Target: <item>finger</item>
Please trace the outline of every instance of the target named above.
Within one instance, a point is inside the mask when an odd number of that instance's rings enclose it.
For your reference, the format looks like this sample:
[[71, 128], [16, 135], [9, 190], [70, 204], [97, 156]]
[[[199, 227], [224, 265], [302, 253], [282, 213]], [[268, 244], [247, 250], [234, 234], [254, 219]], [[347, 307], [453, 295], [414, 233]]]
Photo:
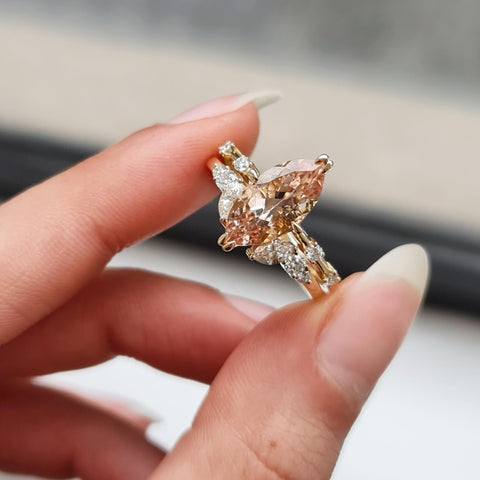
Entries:
[[[109, 269], [66, 304], [10, 342], [0, 346], [0, 377], [30, 376], [85, 367], [104, 361], [118, 354], [132, 356], [164, 371], [208, 382], [213, 378], [229, 354], [259, 320], [270, 312], [272, 308], [246, 300], [246, 305], [242, 306], [237, 297], [234, 306], [229, 298], [207, 286], [139, 270], [119, 269]], [[249, 317], [238, 308], [248, 308]]]
[[327, 299], [294, 305], [274, 313], [254, 329], [232, 354], [213, 383], [208, 396], [189, 431], [160, 465], [151, 478], [186, 478], [190, 479], [217, 478], [249, 478], [315, 480], [329, 479], [343, 441], [368, 394], [396, 351], [418, 308], [427, 278], [428, 263], [424, 250], [414, 244], [391, 251], [363, 275], [339, 288]]
[[151, 412], [147, 412], [145, 408], [136, 404], [128, 403], [122, 399], [108, 396], [90, 395], [70, 391], [65, 393], [74, 398], [99, 410], [104, 411], [111, 415], [116, 416], [120, 419], [145, 432], [148, 427], [153, 423], [161, 422], [161, 419], [155, 418]]
[[98, 409], [69, 395], [50, 389], [29, 384], [0, 384], [0, 470], [57, 478], [108, 479], [122, 480], [145, 479], [162, 460], [164, 453], [146, 441], [143, 428], [139, 428], [102, 409]]
[[[176, 125], [158, 125], [138, 132], [112, 147], [14, 198], [0, 207], [0, 325], [0, 343], [6, 341], [62, 304], [84, 285], [98, 274], [112, 255], [127, 245], [167, 228], [205, 203], [215, 195], [216, 189], [205, 165], [208, 159], [216, 155], [218, 145], [228, 139], [235, 140], [247, 153], [252, 150], [258, 134], [258, 117], [254, 105], [250, 103], [238, 110], [218, 116]], [[238, 108], [240, 96], [226, 97], [223, 102]]]

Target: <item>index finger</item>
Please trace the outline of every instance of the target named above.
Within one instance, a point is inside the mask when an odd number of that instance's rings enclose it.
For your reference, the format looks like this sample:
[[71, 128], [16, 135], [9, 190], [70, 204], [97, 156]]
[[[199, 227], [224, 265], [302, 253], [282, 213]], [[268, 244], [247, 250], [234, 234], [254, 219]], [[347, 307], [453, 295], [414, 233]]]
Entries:
[[215, 195], [216, 191], [205, 164], [216, 152], [218, 146], [231, 138], [248, 153], [253, 149], [258, 133], [258, 118], [255, 106], [249, 101], [242, 107], [242, 96], [231, 96], [212, 102], [214, 109], [201, 106], [198, 111], [204, 116], [207, 110], [211, 117], [194, 121], [195, 113], [185, 116], [187, 123], [159, 125], [142, 130], [72, 168], [28, 190], [0, 207], [0, 344], [7, 341], [61, 305], [102, 270], [113, 254], [133, 243], [167, 228], [200, 207]]

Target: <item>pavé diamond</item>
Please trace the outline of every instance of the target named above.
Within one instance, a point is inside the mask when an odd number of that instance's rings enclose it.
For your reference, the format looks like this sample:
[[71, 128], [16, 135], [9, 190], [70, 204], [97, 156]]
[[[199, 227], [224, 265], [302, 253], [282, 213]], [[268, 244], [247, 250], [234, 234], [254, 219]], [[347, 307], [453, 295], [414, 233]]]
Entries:
[[231, 169], [227, 166], [218, 164], [215, 164], [213, 171], [213, 177], [219, 189], [227, 196], [231, 198], [235, 198], [239, 196], [243, 191], [245, 187], [240, 177]]
[[295, 256], [295, 248], [291, 243], [283, 241], [277, 240], [275, 240], [275, 248], [279, 261], [284, 263], [288, 261], [294, 254]]
[[215, 164], [213, 171], [213, 177], [219, 189], [222, 190], [228, 188], [229, 184], [240, 181], [240, 179], [235, 172], [234, 172], [228, 167], [224, 165]]
[[311, 275], [308, 269], [306, 262], [302, 257], [298, 255], [294, 255], [285, 263], [281, 262], [283, 269], [288, 273], [290, 277], [302, 283], [309, 283], [311, 279]]
[[308, 260], [313, 262], [318, 260], [324, 257], [324, 252], [322, 248], [317, 244], [316, 244], [308, 246], [305, 250], [305, 255]]

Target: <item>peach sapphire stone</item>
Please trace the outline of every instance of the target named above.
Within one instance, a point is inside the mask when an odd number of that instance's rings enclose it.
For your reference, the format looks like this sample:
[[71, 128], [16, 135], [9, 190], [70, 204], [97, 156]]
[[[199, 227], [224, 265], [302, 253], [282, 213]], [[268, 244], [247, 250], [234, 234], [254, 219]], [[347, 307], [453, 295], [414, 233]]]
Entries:
[[307, 215], [316, 203], [323, 187], [325, 172], [326, 160], [315, 160], [299, 159], [290, 161], [270, 169], [261, 174], [256, 184], [247, 185], [240, 196], [236, 199], [224, 224], [228, 241], [234, 241], [236, 246], [257, 245], [271, 241], [278, 236], [292, 230], [292, 222], [300, 223]]

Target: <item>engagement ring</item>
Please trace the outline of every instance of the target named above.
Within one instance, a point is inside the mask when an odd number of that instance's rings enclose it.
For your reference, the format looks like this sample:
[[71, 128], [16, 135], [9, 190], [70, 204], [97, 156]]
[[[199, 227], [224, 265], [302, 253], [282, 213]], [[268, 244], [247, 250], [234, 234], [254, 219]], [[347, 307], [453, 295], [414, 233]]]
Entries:
[[216, 160], [210, 164], [214, 180], [221, 191], [218, 204], [220, 220], [226, 231], [219, 237], [218, 244], [227, 252], [238, 246], [249, 246], [246, 252], [250, 260], [269, 265], [279, 263], [292, 279], [296, 280], [313, 298], [329, 291], [330, 287], [340, 281], [340, 277], [330, 263], [325, 260], [324, 251], [313, 238], [308, 235], [300, 224], [315, 205], [322, 190], [326, 172], [334, 165], [327, 155], [321, 155], [313, 160], [302, 159], [294, 160], [275, 166], [261, 174], [249, 157], [243, 155], [232, 142], [228, 141], [218, 149], [223, 161]]

